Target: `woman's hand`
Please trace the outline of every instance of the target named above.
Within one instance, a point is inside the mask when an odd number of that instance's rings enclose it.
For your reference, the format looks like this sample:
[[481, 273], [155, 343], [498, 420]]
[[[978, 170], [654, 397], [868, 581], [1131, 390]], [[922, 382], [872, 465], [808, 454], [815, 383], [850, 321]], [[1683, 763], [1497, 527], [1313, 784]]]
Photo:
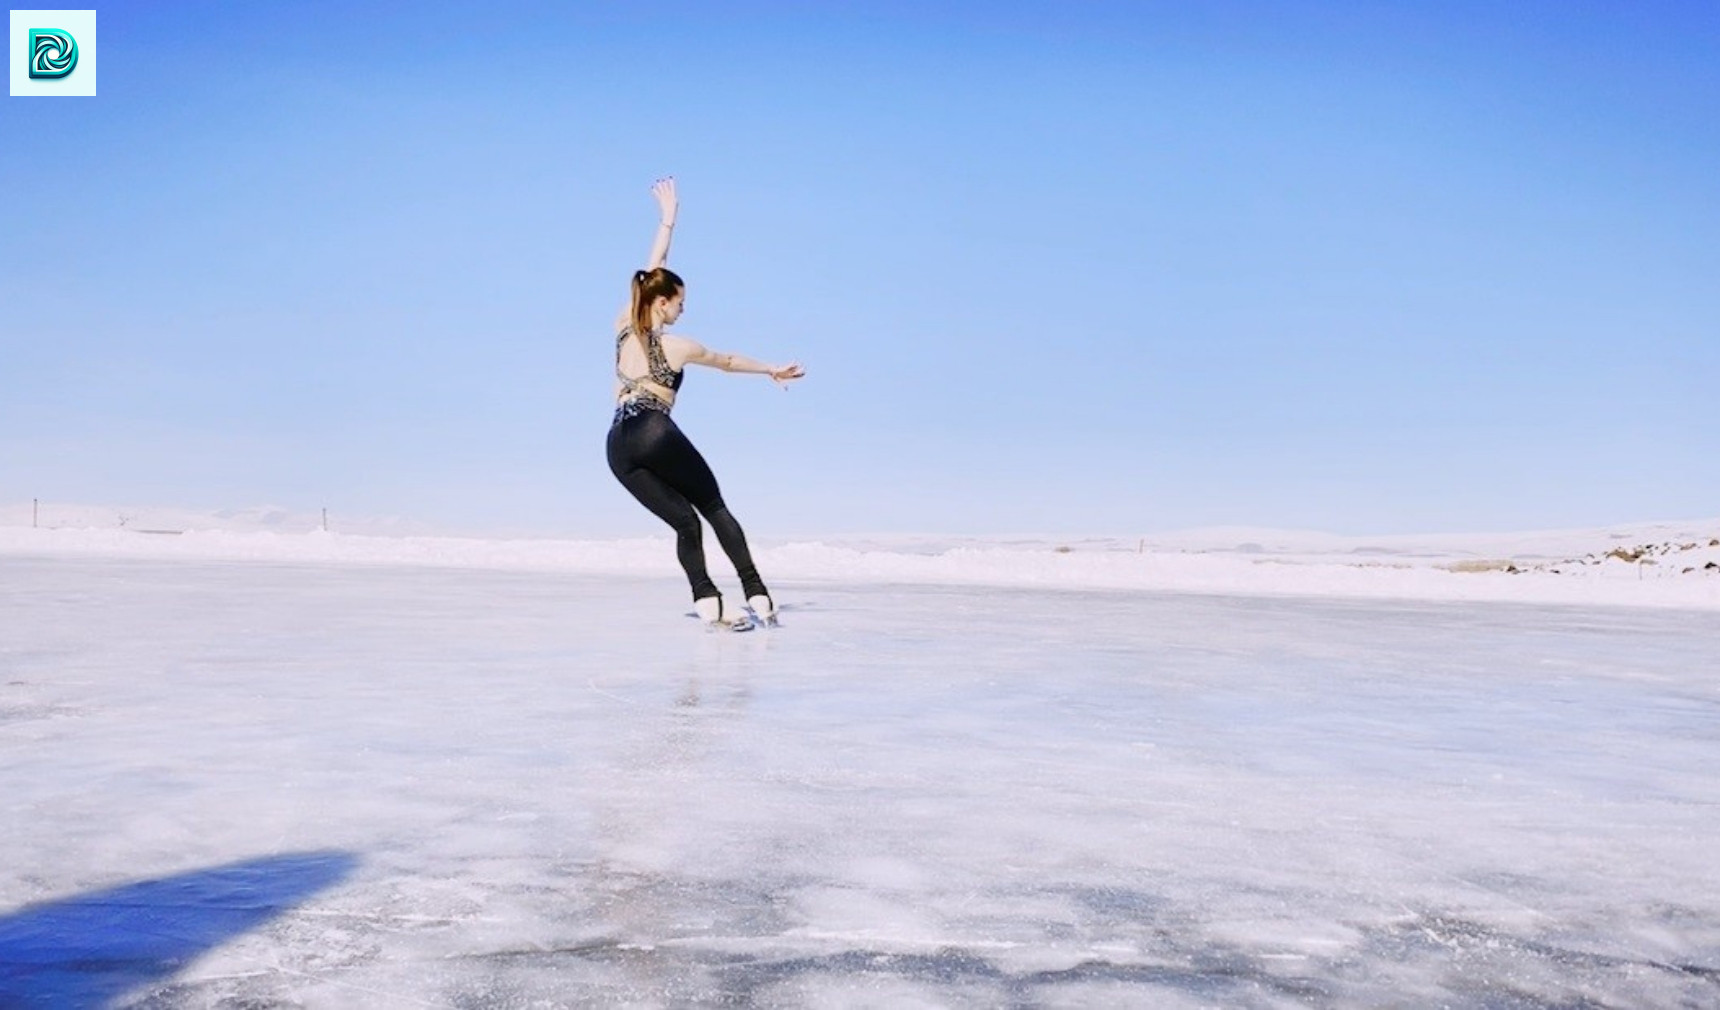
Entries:
[[788, 382], [805, 376], [805, 369], [798, 363], [792, 363], [787, 365], [771, 368], [768, 373], [769, 377], [779, 385], [785, 388]]
[[652, 186], [651, 191], [659, 206], [661, 224], [674, 227], [678, 206], [675, 179], [671, 176], [657, 180]]

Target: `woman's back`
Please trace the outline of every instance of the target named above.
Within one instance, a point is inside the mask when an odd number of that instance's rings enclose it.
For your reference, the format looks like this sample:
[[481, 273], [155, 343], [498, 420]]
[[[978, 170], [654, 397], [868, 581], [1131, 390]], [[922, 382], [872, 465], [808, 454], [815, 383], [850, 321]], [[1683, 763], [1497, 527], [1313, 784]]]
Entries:
[[684, 378], [683, 368], [672, 364], [663, 336], [653, 332], [642, 347], [630, 326], [623, 326], [617, 336], [616, 369], [616, 396], [619, 403], [642, 393], [654, 396], [667, 404], [672, 402]]

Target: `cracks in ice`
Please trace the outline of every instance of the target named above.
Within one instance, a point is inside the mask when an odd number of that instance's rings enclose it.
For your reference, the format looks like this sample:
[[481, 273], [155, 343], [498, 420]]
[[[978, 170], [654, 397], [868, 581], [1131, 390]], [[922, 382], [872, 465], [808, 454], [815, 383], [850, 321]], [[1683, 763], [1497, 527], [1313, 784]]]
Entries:
[[[1384, 923], [1340, 923], [1350, 938], [1313, 952], [1288, 931], [1289, 948], [1262, 941], [1220, 939], [1186, 902], [1143, 890], [1073, 886], [1016, 894], [992, 894], [995, 900], [1069, 898], [1080, 914], [1055, 936], [985, 936], [984, 921], [948, 924], [962, 939], [808, 932], [789, 917], [795, 886], [785, 892], [744, 883], [640, 878], [627, 896], [639, 920], [634, 927], [584, 938], [425, 958], [390, 958], [371, 942], [365, 955], [337, 965], [279, 967], [281, 973], [352, 991], [387, 991], [389, 979], [433, 977], [450, 966], [440, 992], [419, 990], [426, 1006], [476, 1007], [546, 996], [594, 1005], [645, 995], [666, 1005], [788, 1006], [817, 987], [903, 985], [916, 992], [979, 1000], [986, 1006], [1032, 1007], [1065, 992], [1125, 988], [1146, 999], [1152, 991], [1174, 992], [1222, 1005], [1370, 1006], [1383, 999], [1414, 998], [1453, 1007], [1509, 1007], [1533, 1010], [1614, 1005], [1618, 998], [1660, 1004], [1671, 993], [1692, 1006], [1715, 995], [1720, 968], [1596, 951], [1499, 928], [1450, 911], [1420, 910]], [[173, 1001], [140, 1006], [188, 1005], [222, 992], [221, 1007], [282, 1005], [266, 1000], [284, 979], [228, 977], [173, 987]], [[397, 923], [385, 915], [364, 925], [378, 931], [460, 930], [462, 919], [418, 915]], [[681, 910], [727, 906], [731, 914], [655, 933], [651, 924], [678, 922]], [[305, 947], [323, 946], [316, 926], [302, 920], [288, 928]], [[607, 901], [580, 917], [601, 929]], [[1676, 927], [1679, 910], [1661, 909], [1657, 917]], [[1263, 937], [1275, 927], [1268, 919], [1255, 925]]]

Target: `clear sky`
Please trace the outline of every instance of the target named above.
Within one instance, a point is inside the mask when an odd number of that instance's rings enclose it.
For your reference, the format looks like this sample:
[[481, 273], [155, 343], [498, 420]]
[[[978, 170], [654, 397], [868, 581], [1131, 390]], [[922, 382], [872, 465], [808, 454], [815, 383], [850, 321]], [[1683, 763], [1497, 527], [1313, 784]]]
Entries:
[[1720, 515], [1720, 5], [1705, 2], [722, 3], [155, 3], [99, 4], [99, 97], [0, 99], [0, 499], [224, 508], [260, 505], [413, 518], [464, 530], [611, 535], [662, 532], [606, 471], [614, 315], [653, 235], [652, 179], [675, 174], [684, 201], [671, 264], [690, 284], [681, 331], [719, 349], [807, 365], [809, 377], [784, 393], [762, 378], [693, 370], [676, 411], [753, 537], [851, 532], [1131, 534], [1231, 523], [1362, 533], [1510, 530]]

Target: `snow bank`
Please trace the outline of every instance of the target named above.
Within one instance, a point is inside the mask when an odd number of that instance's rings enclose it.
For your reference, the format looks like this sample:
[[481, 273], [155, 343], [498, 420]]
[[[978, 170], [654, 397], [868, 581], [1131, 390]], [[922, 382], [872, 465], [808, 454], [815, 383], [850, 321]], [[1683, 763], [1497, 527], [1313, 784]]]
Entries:
[[[1507, 534], [1371, 537], [1254, 529], [1210, 529], [1136, 539], [1015, 537], [847, 537], [781, 542], [754, 540], [760, 567], [775, 581], [972, 585], [1057, 590], [1132, 590], [1177, 593], [1319, 596], [1666, 607], [1720, 611], [1720, 520], [1587, 530]], [[166, 515], [147, 525], [110, 508], [126, 525], [37, 527], [19, 524], [20, 510], [15, 505], [1, 511], [0, 554], [123, 557], [299, 564], [420, 566], [661, 577], [678, 575], [669, 537], [602, 540], [390, 536], [292, 528], [278, 509], [209, 515]], [[710, 542], [714, 571], [721, 577], [727, 568]]]

